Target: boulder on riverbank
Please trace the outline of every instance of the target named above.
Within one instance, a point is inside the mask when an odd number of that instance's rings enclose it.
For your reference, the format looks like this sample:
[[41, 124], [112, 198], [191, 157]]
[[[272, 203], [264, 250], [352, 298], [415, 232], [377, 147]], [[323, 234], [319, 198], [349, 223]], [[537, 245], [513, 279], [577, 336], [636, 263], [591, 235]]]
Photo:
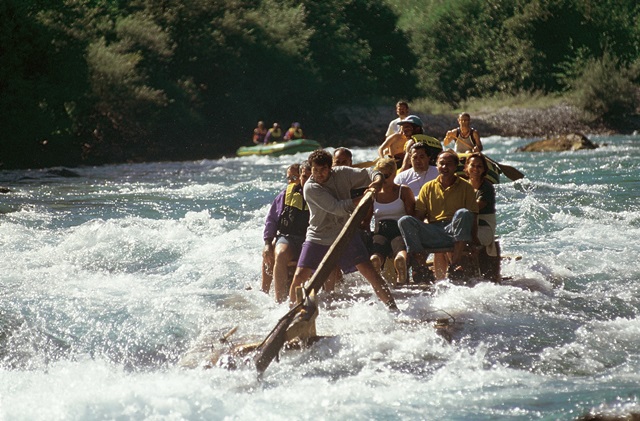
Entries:
[[562, 135], [533, 142], [518, 148], [517, 151], [528, 152], [548, 152], [569, 151], [573, 151], [587, 149], [595, 149], [600, 146], [590, 141], [587, 137], [580, 133], [569, 133], [571, 134]]

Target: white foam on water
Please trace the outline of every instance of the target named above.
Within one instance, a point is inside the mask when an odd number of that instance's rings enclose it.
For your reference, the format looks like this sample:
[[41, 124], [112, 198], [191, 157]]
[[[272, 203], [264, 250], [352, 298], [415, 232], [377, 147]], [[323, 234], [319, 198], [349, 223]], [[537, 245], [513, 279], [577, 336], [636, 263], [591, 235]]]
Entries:
[[[12, 399], [3, 401], [2, 410], [7, 420], [81, 420], [104, 419], [155, 419], [160, 420], [223, 419], [236, 413], [245, 403], [235, 398], [239, 390], [247, 394], [259, 387], [254, 374], [221, 370], [202, 371], [194, 370], [187, 371], [174, 369], [158, 373], [129, 373], [117, 367], [98, 360], [85, 360], [76, 362], [61, 362], [50, 367], [48, 376], [32, 373], [2, 372], [3, 376], [11, 382]], [[228, 388], [218, 388], [219, 383], [227, 384]]]
[[[582, 154], [524, 154], [512, 152], [528, 139], [483, 138], [488, 155], [523, 170], [528, 178], [498, 185], [498, 226], [503, 254], [523, 257], [503, 262], [504, 285], [482, 283], [472, 287], [439, 284], [434, 294], [395, 291], [402, 315], [391, 316], [360, 275], [349, 275], [333, 294], [320, 293], [317, 332], [325, 337], [305, 351], [285, 351], [259, 381], [254, 368], [238, 360], [236, 370], [201, 367], [225, 346], [218, 339], [236, 325], [233, 344], [260, 341], [289, 309], [259, 290], [263, 222], [271, 201], [283, 186], [286, 166], [307, 156], [230, 158], [209, 161], [111, 166], [80, 169], [81, 179], [19, 183], [18, 194], [7, 199], [9, 210], [0, 221], [0, 380], [0, 419], [15, 420], [174, 419], [178, 420], [243, 419], [572, 419], [591, 410], [622, 414], [638, 409], [636, 393], [640, 363], [636, 355], [640, 306], [637, 265], [639, 217], [637, 198], [627, 196], [639, 164], [623, 156], [636, 154], [635, 140], [614, 139], [610, 146]], [[374, 148], [353, 148], [355, 163], [375, 158]], [[433, 319], [447, 319], [451, 324], [447, 335], [433, 327]], [[181, 368], [189, 355], [195, 360], [195, 369]]]
[[639, 360], [635, 354], [640, 345], [640, 320], [636, 318], [632, 319], [619, 318], [609, 321], [593, 321], [587, 322], [575, 331], [575, 340], [558, 347], [550, 347], [544, 350], [541, 356], [541, 367], [549, 371], [565, 375], [592, 376], [605, 380], [609, 380], [611, 376], [621, 374], [625, 381], [632, 381], [636, 383], [640, 380], [640, 374], [636, 371]]

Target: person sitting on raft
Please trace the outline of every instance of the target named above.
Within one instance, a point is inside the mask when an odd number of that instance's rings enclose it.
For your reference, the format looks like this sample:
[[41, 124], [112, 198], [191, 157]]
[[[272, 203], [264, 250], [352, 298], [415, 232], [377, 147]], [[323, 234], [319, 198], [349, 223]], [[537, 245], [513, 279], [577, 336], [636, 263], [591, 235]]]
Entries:
[[349, 167], [353, 166], [353, 160], [352, 152], [347, 148], [343, 147], [339, 147], [334, 150], [333, 155], [333, 159], [332, 163], [333, 167], [342, 166], [349, 166]]
[[426, 144], [422, 142], [418, 142], [413, 144], [410, 149], [409, 157], [410, 157], [411, 168], [404, 171], [400, 172], [395, 176], [394, 181], [397, 184], [402, 184], [408, 186], [412, 191], [416, 199], [423, 185], [434, 179], [438, 176], [438, 169], [430, 164], [431, 159], [429, 149]]
[[417, 283], [432, 282], [436, 279], [427, 266], [428, 249], [454, 248], [448, 271], [450, 279], [460, 279], [464, 272], [464, 250], [467, 244], [473, 241], [477, 228], [476, 215], [478, 211], [478, 205], [475, 199], [475, 192], [470, 183], [456, 175], [459, 159], [453, 150], [445, 150], [439, 154], [437, 159], [438, 177], [423, 186], [417, 199], [414, 216], [405, 216], [399, 219], [398, 225], [406, 244], [409, 261], [413, 274], [413, 280]]
[[[495, 240], [496, 224], [496, 194], [494, 186], [486, 177], [488, 170], [487, 160], [483, 154], [476, 152], [467, 157], [464, 170], [470, 183], [473, 187], [476, 193], [476, 200], [479, 209], [477, 237], [481, 245], [485, 247], [487, 255], [493, 257], [498, 257], [498, 252]], [[497, 282], [501, 279], [490, 279]], [[492, 275], [498, 275], [497, 273]]]
[[467, 113], [461, 113], [458, 117], [458, 121], [459, 127], [448, 131], [443, 141], [444, 146], [448, 146], [452, 141], [455, 142], [454, 149], [457, 153], [478, 152], [482, 152], [483, 146], [478, 131], [470, 127], [470, 115]]
[[263, 236], [264, 242], [263, 256], [262, 291], [268, 294], [270, 289], [273, 275], [276, 302], [284, 302], [288, 295], [288, 264], [293, 260], [297, 260], [304, 240], [309, 219], [309, 210], [303, 195], [303, 187], [310, 174], [310, 165], [302, 163], [304, 165], [294, 164], [288, 167], [287, 172], [288, 186], [278, 194], [272, 204], [266, 218]]
[[[323, 149], [311, 152], [308, 159], [312, 169], [312, 178], [304, 185], [304, 196], [310, 209], [310, 221], [290, 291], [290, 299], [292, 303], [296, 301], [296, 287], [301, 286], [310, 278], [334, 242], [361, 198], [351, 199], [351, 189], [366, 186], [375, 192], [379, 191], [384, 178], [380, 172], [343, 166], [332, 168], [332, 155]], [[372, 286], [377, 296], [389, 309], [397, 311], [397, 307], [389, 289], [379, 273], [375, 271], [369, 259], [369, 254], [360, 235], [353, 235], [347, 249], [340, 258], [339, 264], [344, 270], [354, 265]]]
[[258, 121], [257, 126], [253, 131], [253, 143], [257, 145], [260, 144], [264, 144], [264, 140], [267, 133], [267, 129], [266, 129], [263, 121]]
[[[405, 155], [401, 164], [400, 165], [400, 172], [404, 171], [411, 167], [411, 163], [409, 151], [410, 151], [412, 146], [416, 143], [423, 143], [426, 145], [427, 151], [430, 157], [429, 165], [436, 167], [436, 156], [443, 150], [440, 140], [425, 134], [422, 125], [420, 127], [418, 131], [414, 125], [413, 133], [409, 136], [407, 136], [407, 140], [405, 144]], [[403, 121], [401, 124], [403, 128], [403, 131], [407, 131], [407, 122]], [[422, 123], [419, 117], [417, 122]]]
[[409, 104], [405, 101], [398, 101], [395, 108], [396, 112], [397, 118], [393, 120], [389, 123], [388, 128], [385, 135], [385, 139], [392, 135], [396, 133], [400, 133], [400, 129], [399, 122], [405, 119], [409, 114]]
[[299, 122], [294, 122], [284, 135], [284, 140], [286, 141], [298, 139], [302, 139], [303, 137], [303, 132], [301, 128], [301, 126]]
[[278, 142], [282, 140], [283, 136], [282, 130], [279, 124], [280, 123], [274, 122], [273, 127], [268, 130], [266, 135], [264, 141], [265, 144]]
[[409, 186], [396, 184], [394, 178], [397, 168], [394, 158], [386, 157], [377, 161], [374, 170], [380, 171], [384, 177], [384, 182], [376, 195], [372, 209], [368, 215], [367, 222], [373, 217], [375, 227], [373, 235], [372, 255], [370, 259], [376, 271], [380, 272], [387, 257], [392, 259], [397, 274], [396, 283], [401, 285], [407, 281], [407, 256], [405, 243], [398, 227], [398, 221], [400, 217], [414, 214], [415, 206], [415, 197]]
[[415, 134], [423, 134], [423, 124], [421, 119], [413, 114], [398, 122], [401, 129], [399, 133], [395, 133], [387, 137], [383, 143], [378, 149], [378, 154], [380, 158], [387, 156], [393, 157], [396, 161], [397, 166], [401, 167], [406, 151], [405, 147], [408, 140]]

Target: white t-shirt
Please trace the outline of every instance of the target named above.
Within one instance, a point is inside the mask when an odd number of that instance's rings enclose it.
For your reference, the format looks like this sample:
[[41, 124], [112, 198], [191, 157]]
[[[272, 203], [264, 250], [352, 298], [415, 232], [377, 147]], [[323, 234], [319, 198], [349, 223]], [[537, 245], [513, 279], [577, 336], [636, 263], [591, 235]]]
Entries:
[[438, 169], [434, 166], [429, 166], [428, 170], [420, 173], [416, 172], [413, 168], [403, 171], [396, 175], [393, 181], [397, 184], [406, 185], [410, 187], [416, 199], [423, 185], [438, 177]]
[[391, 135], [396, 133], [400, 133], [400, 126], [397, 124], [403, 119], [399, 117], [390, 122], [389, 126], [385, 135], [385, 138]]

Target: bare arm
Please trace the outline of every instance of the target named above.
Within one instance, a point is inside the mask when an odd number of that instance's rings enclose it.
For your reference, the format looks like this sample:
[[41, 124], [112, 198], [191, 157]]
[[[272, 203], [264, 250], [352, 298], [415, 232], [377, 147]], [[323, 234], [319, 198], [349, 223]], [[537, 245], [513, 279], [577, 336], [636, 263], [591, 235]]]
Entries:
[[407, 186], [401, 184], [401, 197], [403, 201], [405, 207], [405, 211], [407, 215], [414, 215], [415, 211], [415, 198], [411, 189]]
[[375, 173], [374, 173], [372, 178], [372, 182], [369, 184], [368, 189], [373, 189], [374, 193], [378, 193], [381, 188], [384, 181], [384, 177], [381, 172], [377, 172]]
[[476, 152], [480, 152], [483, 150], [483, 146], [478, 132], [476, 131], [478, 130], [474, 130], [472, 136], [476, 145], [474, 148], [475, 153]]
[[395, 150], [400, 148], [399, 145], [405, 141], [405, 137], [401, 134], [395, 133], [386, 138], [382, 145], [378, 149], [379, 157], [392, 156], [396, 153]]
[[443, 145], [446, 146], [457, 138], [457, 129], [453, 129], [447, 132], [443, 141]]
[[389, 149], [389, 145], [393, 136], [394, 135], [389, 135], [385, 140], [378, 149], [378, 154], [380, 158], [386, 157], [385, 156], [385, 151], [386, 153]]
[[410, 168], [411, 168], [410, 152], [411, 148], [415, 142], [413, 139], [409, 139], [405, 144], [405, 154], [403, 160], [402, 165], [399, 170], [399, 172], [402, 172]]

